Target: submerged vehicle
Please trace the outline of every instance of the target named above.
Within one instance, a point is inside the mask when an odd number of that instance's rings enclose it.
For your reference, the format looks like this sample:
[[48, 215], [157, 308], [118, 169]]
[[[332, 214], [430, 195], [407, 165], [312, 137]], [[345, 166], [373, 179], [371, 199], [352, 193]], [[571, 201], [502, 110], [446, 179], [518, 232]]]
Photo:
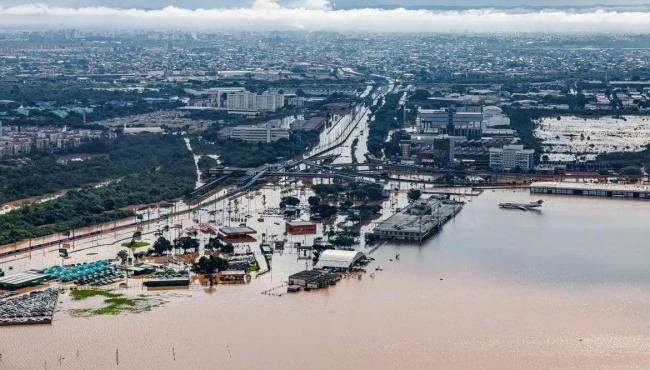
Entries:
[[501, 203], [500, 202], [499, 207], [503, 209], [516, 209], [525, 211], [532, 210], [536, 209], [541, 207], [544, 201], [543, 200], [539, 200], [535, 202], [523, 203]]

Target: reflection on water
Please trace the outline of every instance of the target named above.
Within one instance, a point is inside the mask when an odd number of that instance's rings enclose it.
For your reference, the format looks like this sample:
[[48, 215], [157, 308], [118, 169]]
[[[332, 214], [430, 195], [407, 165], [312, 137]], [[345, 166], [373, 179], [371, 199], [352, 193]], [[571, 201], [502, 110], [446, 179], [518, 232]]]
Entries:
[[[540, 213], [498, 209], [497, 204], [504, 201], [523, 202], [537, 200], [524, 191], [488, 191], [472, 200], [455, 219], [445, 226], [441, 233], [421, 246], [387, 243], [371, 253], [376, 260], [368, 269], [380, 266], [385, 270], [356, 279], [345, 279], [327, 290], [306, 292], [278, 297], [259, 294], [264, 290], [281, 285], [288, 275], [304, 267], [291, 252], [273, 256], [271, 272], [247, 285], [221, 285], [211, 289], [195, 287], [183, 292], [192, 296], [169, 300], [168, 304], [149, 313], [77, 319], [58, 311], [52, 326], [0, 328], [2, 365], [8, 368], [32, 368], [55, 367], [70, 368], [115, 368], [117, 350], [120, 368], [223, 368], [246, 369], [255, 366], [282, 369], [328, 368], [523, 368], [538, 367], [623, 368], [650, 366], [650, 311], [650, 275], [646, 225], [650, 212], [647, 202], [549, 197]], [[399, 252], [400, 261], [389, 261]], [[67, 309], [65, 302], [58, 309]]]

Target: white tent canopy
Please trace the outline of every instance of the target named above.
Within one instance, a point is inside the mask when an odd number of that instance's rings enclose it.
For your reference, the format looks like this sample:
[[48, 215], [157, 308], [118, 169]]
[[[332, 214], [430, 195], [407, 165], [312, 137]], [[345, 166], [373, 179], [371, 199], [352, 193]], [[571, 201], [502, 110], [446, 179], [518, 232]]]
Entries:
[[344, 269], [348, 269], [358, 260], [363, 257], [363, 253], [358, 251], [336, 250], [329, 249], [324, 251], [323, 252], [314, 268], [325, 268]]

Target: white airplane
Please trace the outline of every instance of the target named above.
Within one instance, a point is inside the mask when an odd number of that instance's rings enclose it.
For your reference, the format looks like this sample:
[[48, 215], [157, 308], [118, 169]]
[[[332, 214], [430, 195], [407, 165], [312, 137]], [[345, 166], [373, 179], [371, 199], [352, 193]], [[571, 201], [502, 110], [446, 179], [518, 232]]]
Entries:
[[544, 201], [543, 200], [539, 200], [535, 202], [523, 203], [501, 203], [500, 202], [499, 207], [503, 209], [517, 209], [525, 211], [536, 209], [541, 207]]

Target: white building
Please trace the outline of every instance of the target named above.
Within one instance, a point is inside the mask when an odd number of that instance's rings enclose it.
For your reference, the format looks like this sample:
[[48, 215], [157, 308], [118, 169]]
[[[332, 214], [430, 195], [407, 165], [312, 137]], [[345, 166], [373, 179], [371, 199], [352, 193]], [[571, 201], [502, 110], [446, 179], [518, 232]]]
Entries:
[[225, 108], [229, 110], [252, 111], [275, 111], [285, 106], [285, 102], [284, 95], [280, 94], [275, 94], [266, 92], [261, 94], [245, 91], [228, 93], [225, 102]]
[[506, 170], [506, 171], [518, 168], [524, 171], [529, 171], [533, 169], [534, 165], [534, 150], [530, 149], [524, 149], [524, 145], [507, 145], [502, 148], [489, 148], [489, 159], [490, 167], [497, 170]]
[[322, 268], [341, 271], [347, 271], [365, 255], [361, 252], [352, 250], [337, 250], [330, 249], [323, 251], [314, 267], [316, 269], [324, 269]]
[[289, 139], [290, 134], [288, 130], [280, 128], [276, 128], [261, 126], [236, 126], [231, 129], [229, 138], [250, 142], [260, 142], [269, 143], [277, 141], [284, 138]]
[[296, 120], [296, 116], [289, 116], [278, 119], [270, 120], [264, 123], [252, 125], [245, 125], [225, 128], [220, 131], [220, 134], [224, 137], [250, 142], [260, 142], [269, 143], [277, 141], [281, 139], [289, 139], [290, 135], [289, 129], [292, 123]]

